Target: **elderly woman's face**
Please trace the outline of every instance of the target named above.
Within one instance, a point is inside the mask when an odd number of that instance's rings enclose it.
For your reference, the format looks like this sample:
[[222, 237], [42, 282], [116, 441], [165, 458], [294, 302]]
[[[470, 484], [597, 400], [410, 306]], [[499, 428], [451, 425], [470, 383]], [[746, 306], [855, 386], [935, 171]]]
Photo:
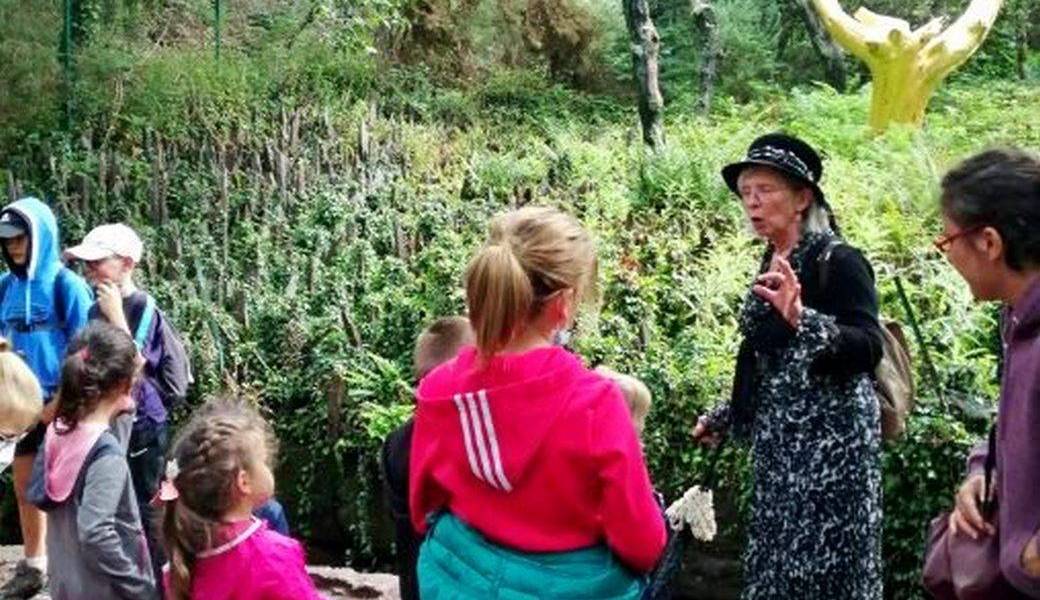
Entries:
[[771, 240], [788, 234], [792, 229], [800, 226], [800, 215], [808, 208], [811, 198], [807, 190], [795, 190], [787, 179], [775, 170], [768, 167], [749, 167], [741, 172], [738, 179], [738, 189], [744, 210], [755, 233], [760, 237]]

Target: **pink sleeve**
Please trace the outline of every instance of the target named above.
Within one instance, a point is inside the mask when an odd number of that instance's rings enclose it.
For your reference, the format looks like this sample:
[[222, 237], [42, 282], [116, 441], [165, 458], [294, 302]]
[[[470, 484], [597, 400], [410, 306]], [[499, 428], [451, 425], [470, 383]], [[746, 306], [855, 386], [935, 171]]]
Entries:
[[421, 537], [427, 530], [426, 518], [430, 512], [444, 506], [448, 497], [432, 478], [431, 472], [436, 463], [435, 438], [424, 415], [423, 405], [420, 401], [415, 414], [415, 424], [409, 459], [409, 481], [408, 485], [410, 518], [414, 529]]
[[639, 572], [649, 572], [657, 564], [666, 542], [666, 534], [662, 511], [655, 500], [643, 454], [630, 417], [619, 390], [610, 384], [608, 396], [602, 399], [594, 413], [591, 425], [591, 450], [597, 465], [602, 492], [600, 514], [608, 546], [628, 566]]
[[263, 600], [324, 600], [318, 593], [314, 583], [307, 571], [304, 553], [298, 542], [283, 552], [283, 556], [277, 569], [269, 574], [269, 578], [265, 585], [261, 596]]

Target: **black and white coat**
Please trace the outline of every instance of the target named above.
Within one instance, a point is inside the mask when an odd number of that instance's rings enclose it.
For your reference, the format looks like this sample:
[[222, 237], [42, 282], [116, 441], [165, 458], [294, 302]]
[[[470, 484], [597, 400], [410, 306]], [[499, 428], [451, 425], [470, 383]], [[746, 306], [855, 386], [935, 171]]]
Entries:
[[[751, 439], [753, 463], [753, 498], [744, 563], [744, 599], [879, 600], [882, 596], [881, 529], [880, 414], [871, 376], [883, 354], [873, 270], [860, 251], [846, 244], [831, 245], [832, 235], [806, 233], [789, 258], [802, 286], [803, 316], [797, 329], [790, 327], [772, 307], [749, 291], [740, 318], [743, 336], [731, 402], [718, 406], [708, 418], [708, 427], [719, 432], [730, 428], [736, 436]], [[767, 252], [760, 272], [767, 269], [772, 256]]]

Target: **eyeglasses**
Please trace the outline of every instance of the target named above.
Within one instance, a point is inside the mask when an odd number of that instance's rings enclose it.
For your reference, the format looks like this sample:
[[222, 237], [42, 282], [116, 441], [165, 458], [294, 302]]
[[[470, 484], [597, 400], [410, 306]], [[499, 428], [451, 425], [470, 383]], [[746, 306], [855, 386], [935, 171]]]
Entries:
[[953, 242], [962, 237], [973, 234], [987, 226], [985, 225], [977, 225], [962, 230], [955, 233], [943, 235], [936, 239], [933, 243], [936, 249], [941, 253], [946, 254]]

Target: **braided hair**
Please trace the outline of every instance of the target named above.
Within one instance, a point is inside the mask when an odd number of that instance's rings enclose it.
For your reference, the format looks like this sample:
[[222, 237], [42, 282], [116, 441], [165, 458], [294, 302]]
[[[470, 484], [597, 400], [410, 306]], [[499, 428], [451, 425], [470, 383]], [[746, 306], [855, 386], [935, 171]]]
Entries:
[[180, 433], [173, 447], [171, 458], [176, 461], [175, 473], [167, 472], [178, 491], [178, 497], [165, 504], [162, 522], [162, 533], [170, 567], [170, 597], [175, 600], [189, 600], [191, 591], [191, 578], [197, 555], [213, 546], [215, 532], [223, 517], [236, 503], [235, 485], [240, 471], [251, 469], [261, 463], [269, 463], [276, 449], [276, 441], [269, 426], [256, 410], [241, 401], [222, 399], [209, 402], [196, 412]]
[[139, 368], [138, 351], [134, 342], [127, 332], [104, 321], [92, 321], [68, 344], [66, 357], [62, 365], [60, 386], [58, 390], [56, 416], [61, 423], [58, 433], [66, 433], [74, 430], [79, 421], [95, 410], [103, 399], [116, 392], [129, 392]]

